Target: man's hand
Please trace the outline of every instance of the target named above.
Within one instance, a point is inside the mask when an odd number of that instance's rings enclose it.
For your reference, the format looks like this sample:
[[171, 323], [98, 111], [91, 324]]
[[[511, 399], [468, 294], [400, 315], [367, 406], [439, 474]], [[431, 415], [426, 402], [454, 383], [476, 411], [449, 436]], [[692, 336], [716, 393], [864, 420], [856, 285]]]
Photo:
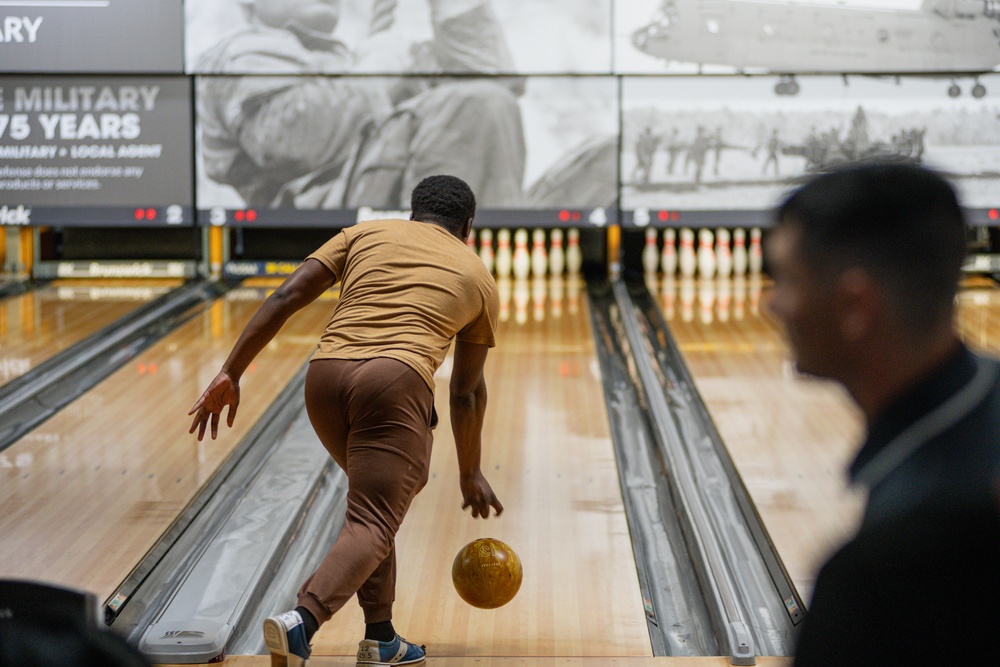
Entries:
[[213, 380], [208, 387], [189, 412], [189, 415], [197, 413], [188, 432], [193, 433], [198, 429], [198, 440], [201, 441], [204, 436], [211, 415], [211, 436], [213, 440], [217, 438], [220, 415], [224, 407], [228, 405], [227, 425], [232, 428], [240, 400], [240, 390], [238, 382], [234, 381], [226, 372], [220, 372]]
[[467, 476], [463, 475], [460, 479], [460, 485], [464, 500], [462, 510], [471, 507], [473, 518], [481, 517], [487, 519], [490, 515], [490, 507], [493, 507], [497, 517], [503, 512], [503, 507], [493, 491], [490, 485], [481, 472], [477, 472]]

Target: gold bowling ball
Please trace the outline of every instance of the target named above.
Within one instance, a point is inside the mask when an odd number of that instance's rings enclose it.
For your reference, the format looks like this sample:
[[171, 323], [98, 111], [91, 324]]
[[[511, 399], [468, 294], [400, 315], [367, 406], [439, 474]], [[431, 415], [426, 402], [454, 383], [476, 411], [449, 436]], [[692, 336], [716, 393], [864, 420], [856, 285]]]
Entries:
[[466, 545], [458, 552], [453, 563], [452, 576], [454, 585], [461, 598], [472, 606], [483, 609], [494, 609], [507, 603], [518, 593], [522, 580], [522, 568], [520, 560], [516, 553], [504, 542], [490, 538], [480, 538]]

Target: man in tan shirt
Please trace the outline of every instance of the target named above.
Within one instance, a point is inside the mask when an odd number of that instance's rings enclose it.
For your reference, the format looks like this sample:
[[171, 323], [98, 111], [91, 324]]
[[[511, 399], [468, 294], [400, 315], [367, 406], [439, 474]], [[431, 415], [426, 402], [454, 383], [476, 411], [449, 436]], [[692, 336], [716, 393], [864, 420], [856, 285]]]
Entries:
[[491, 506], [499, 516], [503, 508], [480, 469], [481, 432], [486, 404], [484, 366], [488, 351], [495, 343], [498, 301], [494, 280], [476, 254], [466, 246], [475, 211], [475, 197], [466, 183], [452, 176], [432, 176], [417, 184], [411, 195], [411, 219], [364, 222], [342, 231], [316, 251], [264, 302], [239, 338], [222, 369], [190, 411], [196, 415], [190, 430], [203, 439], [208, 424], [215, 439], [222, 410], [228, 405], [227, 422], [231, 427], [239, 404], [239, 379], [252, 360], [271, 340], [289, 316], [341, 281], [341, 296], [309, 366], [305, 389], [306, 410], [320, 440], [350, 479], [345, 527], [321, 565], [299, 590], [297, 609], [265, 620], [264, 635], [274, 665], [302, 665], [309, 656], [309, 642], [317, 629], [356, 593], [365, 616], [366, 634], [358, 649], [359, 664], [409, 664], [424, 660], [424, 648], [401, 639], [391, 624], [395, 585], [394, 537], [413, 498], [427, 482], [435, 415], [432, 377], [455, 339], [454, 365], [450, 383], [450, 409], [459, 462], [461, 491], [473, 517], [489, 518]]

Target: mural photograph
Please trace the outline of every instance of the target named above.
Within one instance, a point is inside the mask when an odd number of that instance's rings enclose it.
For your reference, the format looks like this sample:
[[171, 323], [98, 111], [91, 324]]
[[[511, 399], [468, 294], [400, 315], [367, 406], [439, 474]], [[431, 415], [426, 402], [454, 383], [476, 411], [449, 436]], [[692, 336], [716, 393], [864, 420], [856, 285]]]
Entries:
[[[230, 0], [220, 3], [187, 3], [187, 70], [196, 74], [198, 207], [321, 210], [373, 207], [392, 210], [406, 205], [405, 196], [423, 176], [441, 172], [462, 174], [474, 188], [481, 207], [503, 209], [608, 206], [617, 200], [617, 82], [611, 74], [611, 0], [404, 0], [353, 0], [294, 3]], [[562, 77], [557, 74], [606, 75]]]
[[[954, 181], [966, 205], [973, 208], [997, 206], [1000, 183], [1000, 96], [950, 98], [942, 89], [942, 80], [930, 77], [802, 77], [798, 96], [776, 95], [773, 90], [777, 77], [713, 77], [625, 78], [623, 89], [622, 207], [692, 210], [766, 210], [776, 205], [784, 194], [809, 176], [848, 162], [875, 160], [909, 161], [939, 170]], [[987, 85], [1000, 91], [1000, 75], [983, 78]]]
[[[952, 72], [979, 73], [993, 71], [1000, 65], [1000, 12], [994, 3], [947, 0], [808, 0], [793, 2], [785, 0], [633, 0], [615, 3], [615, 70], [620, 73], [773, 73]], [[784, 79], [778, 94], [794, 94], [796, 87], [793, 79]]]
[[607, 74], [611, 72], [611, 0], [311, 0], [289, 3], [272, 0], [219, 0], [186, 3], [186, 42], [187, 70], [191, 73], [315, 73], [428, 74], [451, 73], [507, 74]]
[[418, 78], [390, 77], [203, 77], [197, 81], [198, 207], [314, 209], [405, 208], [411, 188], [424, 177], [438, 173], [460, 173], [475, 191], [480, 208], [502, 209], [607, 206], [617, 198], [617, 88], [612, 78], [572, 77]]

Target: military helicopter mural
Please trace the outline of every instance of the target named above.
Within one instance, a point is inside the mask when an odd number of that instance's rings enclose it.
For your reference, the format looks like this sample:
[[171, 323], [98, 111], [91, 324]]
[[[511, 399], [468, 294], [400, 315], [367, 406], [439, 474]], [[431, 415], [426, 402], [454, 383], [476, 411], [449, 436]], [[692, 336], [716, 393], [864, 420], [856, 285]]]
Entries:
[[948, 94], [952, 97], [960, 96], [959, 78], [973, 78], [972, 95], [981, 99], [987, 91], [977, 77], [1000, 67], [1000, 0], [926, 0], [916, 9], [880, 9], [839, 4], [792, 4], [766, 0], [663, 0], [647, 24], [631, 32], [631, 44], [642, 53], [667, 61], [730, 66], [741, 72], [764, 71], [781, 74], [774, 91], [780, 95], [796, 95], [799, 91], [796, 73], [887, 74], [918, 74], [951, 79]]

